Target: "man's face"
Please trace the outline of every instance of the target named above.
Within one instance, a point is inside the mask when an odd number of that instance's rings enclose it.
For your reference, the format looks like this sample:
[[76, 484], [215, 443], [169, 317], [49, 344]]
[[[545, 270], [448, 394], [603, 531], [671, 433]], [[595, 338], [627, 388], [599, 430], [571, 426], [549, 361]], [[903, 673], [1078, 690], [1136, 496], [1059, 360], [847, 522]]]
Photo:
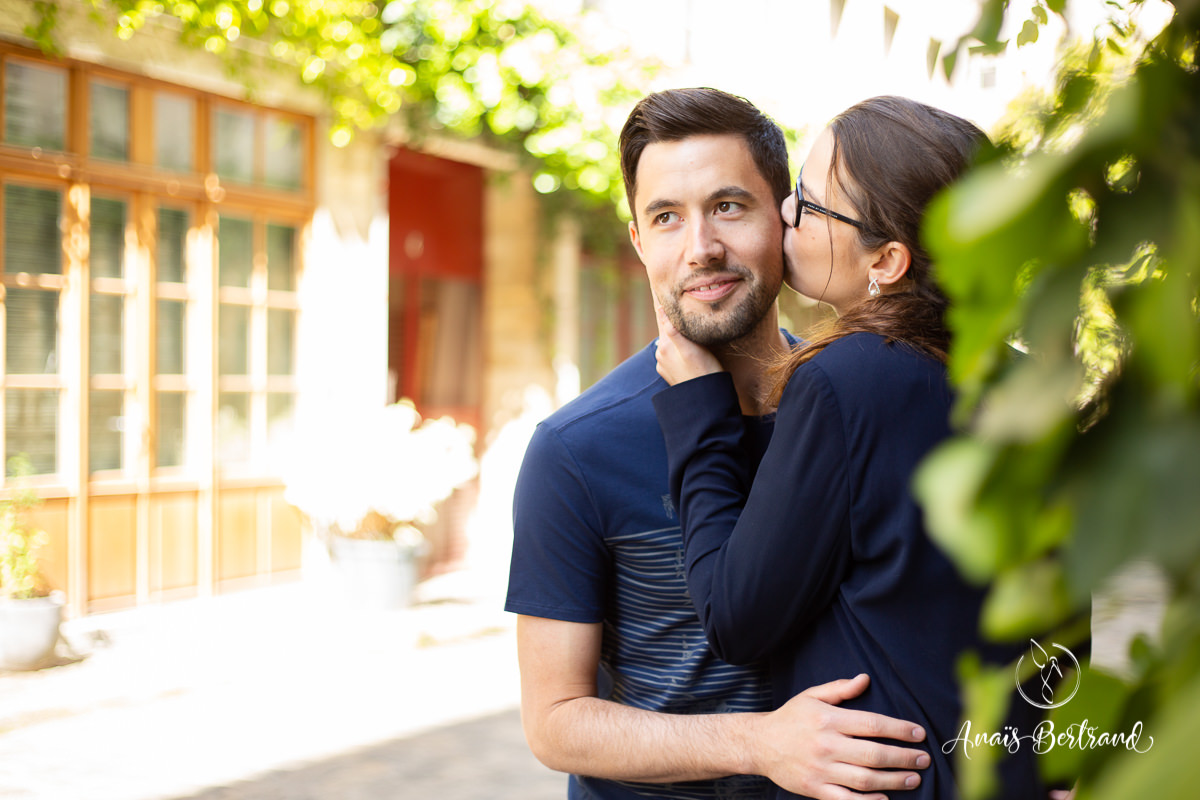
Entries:
[[771, 309], [782, 283], [782, 221], [770, 185], [757, 169], [744, 138], [733, 135], [701, 135], [674, 142], [652, 143], [645, 148], [638, 163], [634, 214], [637, 224], [630, 223], [630, 237], [647, 271], [651, 287], [673, 325], [690, 340], [705, 346], [723, 345], [749, 335]]

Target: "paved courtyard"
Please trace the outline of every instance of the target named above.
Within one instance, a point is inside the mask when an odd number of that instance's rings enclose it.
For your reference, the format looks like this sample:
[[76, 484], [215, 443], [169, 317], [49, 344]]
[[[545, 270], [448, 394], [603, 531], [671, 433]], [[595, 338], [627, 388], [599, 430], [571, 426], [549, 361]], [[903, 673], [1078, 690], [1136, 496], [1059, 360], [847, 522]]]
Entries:
[[0, 797], [16, 800], [346, 800], [411, 797], [450, 800], [565, 797], [565, 778], [541, 766], [528, 752], [520, 728], [513, 618], [501, 611], [499, 598], [479, 595], [469, 576], [461, 576], [411, 609], [371, 612], [331, 601], [326, 587], [303, 583], [86, 618], [63, 626], [69, 646], [62, 665], [31, 673], [0, 673]]

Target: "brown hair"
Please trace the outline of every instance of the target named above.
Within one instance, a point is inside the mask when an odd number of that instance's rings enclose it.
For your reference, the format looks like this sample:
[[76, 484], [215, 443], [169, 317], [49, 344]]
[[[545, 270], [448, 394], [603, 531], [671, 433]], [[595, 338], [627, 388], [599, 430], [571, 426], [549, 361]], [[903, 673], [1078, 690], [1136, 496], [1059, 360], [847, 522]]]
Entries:
[[888, 292], [871, 299], [864, 289], [862, 301], [816, 329], [805, 346], [787, 356], [772, 370], [778, 379], [769, 401], [777, 406], [786, 382], [797, 368], [837, 339], [856, 332], [869, 332], [910, 346], [944, 362], [951, 342], [944, 316], [948, 301], [934, 279], [932, 262], [919, 237], [925, 208], [936, 194], [959, 177], [988, 138], [977, 126], [952, 114], [903, 97], [883, 96], [864, 101], [839, 114], [829, 125], [832, 138], [829, 185], [835, 180], [866, 229], [857, 231], [860, 245], [870, 252], [893, 240], [906, 245], [912, 256], [906, 276]]
[[686, 88], [666, 90], [650, 94], [638, 102], [631, 112], [620, 134], [620, 161], [628, 203], [636, 225], [637, 214], [634, 204], [637, 168], [642, 153], [647, 144], [678, 141], [698, 135], [736, 135], [744, 138], [757, 168], [774, 193], [776, 202], [780, 204], [791, 190], [786, 143], [778, 125], [745, 99], [712, 88]]

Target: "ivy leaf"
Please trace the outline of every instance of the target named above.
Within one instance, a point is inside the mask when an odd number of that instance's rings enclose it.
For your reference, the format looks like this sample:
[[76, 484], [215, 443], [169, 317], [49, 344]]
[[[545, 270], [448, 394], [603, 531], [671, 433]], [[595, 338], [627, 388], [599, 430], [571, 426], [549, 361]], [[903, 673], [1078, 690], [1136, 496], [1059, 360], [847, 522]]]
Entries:
[[1017, 36], [1018, 47], [1037, 42], [1040, 31], [1038, 23], [1033, 20], [1027, 20], [1023, 25], [1021, 30]]

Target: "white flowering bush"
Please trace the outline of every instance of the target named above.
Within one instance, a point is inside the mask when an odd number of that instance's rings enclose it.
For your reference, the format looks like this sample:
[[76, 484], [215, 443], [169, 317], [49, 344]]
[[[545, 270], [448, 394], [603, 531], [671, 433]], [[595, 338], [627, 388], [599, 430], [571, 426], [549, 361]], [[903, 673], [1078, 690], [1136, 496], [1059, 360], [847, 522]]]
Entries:
[[413, 523], [428, 523], [436, 517], [436, 505], [477, 474], [478, 466], [474, 453], [474, 429], [447, 417], [423, 421], [410, 400], [402, 400], [372, 413], [351, 416], [307, 433], [297, 441], [296, 457], [285, 473], [285, 499], [309, 517], [315, 525], [337, 535], [376, 539], [414, 536]]

